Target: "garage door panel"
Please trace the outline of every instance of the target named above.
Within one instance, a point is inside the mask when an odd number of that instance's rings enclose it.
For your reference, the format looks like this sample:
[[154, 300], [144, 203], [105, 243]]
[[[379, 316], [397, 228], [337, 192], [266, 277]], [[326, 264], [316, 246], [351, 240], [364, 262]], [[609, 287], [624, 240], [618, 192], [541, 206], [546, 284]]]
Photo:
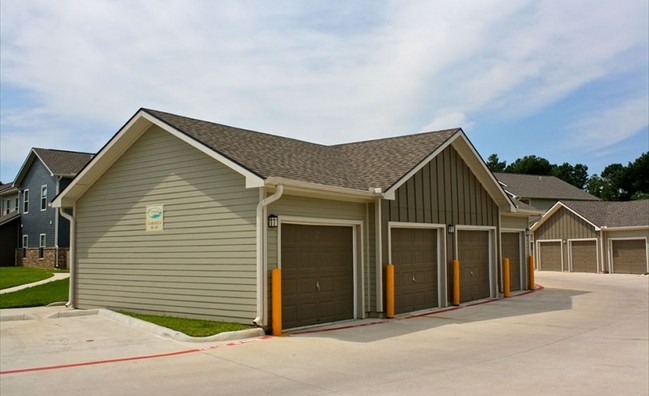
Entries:
[[438, 306], [437, 264], [437, 231], [432, 229], [393, 228], [391, 232], [392, 260], [395, 267], [395, 312], [400, 313], [430, 308]]
[[552, 242], [539, 242], [539, 270], [546, 271], [562, 271], [562, 258], [561, 251], [562, 247], [560, 241]]
[[284, 329], [354, 318], [353, 240], [353, 227], [321, 226], [283, 224], [282, 229], [282, 312]]
[[472, 231], [462, 230], [457, 232], [458, 238], [458, 258], [460, 262], [460, 301], [465, 302], [490, 297], [489, 270], [490, 261], [489, 252], [489, 231]]
[[647, 272], [647, 258], [646, 243], [644, 239], [631, 239], [627, 240], [611, 240], [613, 272], [616, 273], [643, 274]]
[[513, 233], [509, 232], [501, 235], [503, 257], [510, 259], [510, 291], [516, 291], [521, 290], [521, 266], [522, 262], [521, 255], [521, 232]]
[[571, 249], [572, 272], [586, 272], [597, 273], [597, 246], [596, 241], [571, 241], [570, 245]]

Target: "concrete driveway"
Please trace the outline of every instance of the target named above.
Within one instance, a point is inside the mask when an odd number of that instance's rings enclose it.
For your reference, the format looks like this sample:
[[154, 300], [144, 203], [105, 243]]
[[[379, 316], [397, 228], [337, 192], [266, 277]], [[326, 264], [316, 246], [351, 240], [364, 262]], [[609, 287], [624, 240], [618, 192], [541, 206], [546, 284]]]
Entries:
[[[345, 323], [340, 329], [276, 337], [260, 337], [235, 341], [195, 344], [166, 339], [98, 315], [62, 318], [4, 321], [0, 323], [0, 395], [40, 394], [65, 395], [198, 395], [239, 394], [301, 395], [305, 394], [378, 395], [386, 394], [487, 395], [496, 394], [647, 395], [649, 391], [649, 278], [640, 276], [555, 273], [537, 273], [537, 282], [545, 288], [533, 293], [459, 309], [388, 321], [368, 320]], [[42, 308], [36, 315], [46, 316], [50, 313]]]

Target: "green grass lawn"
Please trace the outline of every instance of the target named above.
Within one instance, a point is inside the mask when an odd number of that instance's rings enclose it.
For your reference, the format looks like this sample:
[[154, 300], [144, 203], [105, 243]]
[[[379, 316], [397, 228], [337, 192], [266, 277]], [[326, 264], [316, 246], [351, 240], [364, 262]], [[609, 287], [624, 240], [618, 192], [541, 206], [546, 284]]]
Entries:
[[53, 270], [42, 269], [38, 268], [16, 267], [0, 267], [0, 289], [4, 289], [16, 286], [43, 280], [53, 276]]
[[0, 309], [26, 307], [42, 306], [57, 302], [63, 302], [68, 300], [69, 283], [69, 279], [55, 281], [14, 292], [4, 294], [0, 294]]
[[130, 312], [119, 311], [120, 313], [149, 322], [171, 329], [175, 330], [190, 336], [199, 337], [209, 336], [224, 332], [241, 330], [251, 328], [252, 326], [234, 323], [204, 320], [181, 318], [167, 316], [147, 315]]

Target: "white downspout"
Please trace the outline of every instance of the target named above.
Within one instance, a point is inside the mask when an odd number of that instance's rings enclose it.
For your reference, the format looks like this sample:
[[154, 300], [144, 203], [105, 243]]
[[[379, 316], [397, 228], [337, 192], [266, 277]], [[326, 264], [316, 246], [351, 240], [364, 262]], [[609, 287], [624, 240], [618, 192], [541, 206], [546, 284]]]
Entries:
[[76, 224], [74, 215], [70, 215], [64, 211], [64, 207], [60, 207], [59, 212], [63, 218], [67, 219], [70, 223], [70, 239], [69, 243], [70, 247], [69, 252], [69, 269], [70, 275], [69, 294], [69, 298], [66, 307], [75, 308], [74, 303], [74, 295], [75, 273], [74, 262], [75, 264], [75, 255], [76, 245], [75, 240], [76, 228]]
[[267, 265], [264, 254], [265, 250], [264, 230], [266, 225], [264, 217], [264, 209], [269, 205], [277, 200], [283, 195], [284, 189], [284, 185], [280, 184], [276, 186], [276, 190], [274, 194], [260, 201], [257, 207], [256, 214], [257, 218], [256, 225], [257, 271], [257, 315], [253, 322], [256, 326], [265, 326], [267, 321], [264, 304], [265, 288], [265, 277], [267, 269]]

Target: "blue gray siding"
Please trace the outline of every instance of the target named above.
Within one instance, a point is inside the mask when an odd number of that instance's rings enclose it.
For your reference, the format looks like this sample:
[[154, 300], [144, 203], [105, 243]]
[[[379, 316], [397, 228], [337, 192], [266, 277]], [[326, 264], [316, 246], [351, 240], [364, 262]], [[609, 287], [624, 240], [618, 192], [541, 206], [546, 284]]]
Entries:
[[[48, 203], [55, 196], [56, 190], [56, 179], [50, 173], [40, 160], [36, 159], [32, 164], [19, 187], [21, 192], [19, 201], [22, 225], [22, 235], [28, 235], [30, 248], [39, 248], [39, 237], [41, 233], [46, 233], [46, 247], [55, 247], [55, 223], [56, 219], [55, 212], [56, 209], [47, 207], [44, 211], [41, 211], [41, 185], [47, 185], [48, 191]], [[23, 206], [24, 189], [29, 189], [29, 209], [28, 213], [24, 213]]]

